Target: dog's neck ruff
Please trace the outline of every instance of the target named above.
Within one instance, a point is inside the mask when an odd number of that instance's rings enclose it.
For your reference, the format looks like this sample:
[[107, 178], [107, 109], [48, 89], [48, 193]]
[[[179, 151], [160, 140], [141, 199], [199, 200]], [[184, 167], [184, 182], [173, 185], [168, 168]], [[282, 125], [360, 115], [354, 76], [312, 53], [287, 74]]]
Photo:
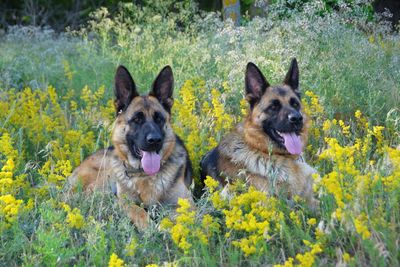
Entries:
[[130, 166], [128, 162], [123, 161], [123, 165], [125, 169], [125, 172], [127, 177], [131, 177], [132, 175], [140, 173], [144, 173], [144, 171], [140, 166], [140, 164], [138, 168], [137, 168]]
[[[160, 199], [174, 184], [183, 173], [186, 160], [186, 152], [182, 146], [175, 146], [172, 154], [164, 160], [162, 162], [160, 170], [156, 175], [147, 175], [140, 166], [140, 160], [136, 159], [132, 163], [137, 164], [133, 168], [130, 163], [124, 161], [116, 158], [112, 163], [113, 165], [114, 163], [112, 177], [116, 180], [118, 194], [124, 194], [128, 193], [133, 202], [137, 201], [146, 205], [151, 205], [156, 204]], [[145, 194], [146, 198], [142, 198]]]
[[[244, 130], [241, 124], [237, 126], [236, 131], [232, 132], [228, 138], [219, 145], [220, 151], [222, 153], [228, 158], [230, 158], [231, 162], [238, 166], [241, 166], [247, 172], [264, 177], [281, 176], [283, 180], [286, 175], [285, 165], [284, 161], [297, 161], [300, 156], [288, 155], [282, 156], [281, 154], [274, 152], [269, 148], [265, 149], [268, 153], [258, 150], [247, 143], [244, 136]], [[265, 146], [269, 145], [273, 146], [270, 142], [265, 142]], [[277, 166], [276, 161], [281, 161], [278, 169]]]

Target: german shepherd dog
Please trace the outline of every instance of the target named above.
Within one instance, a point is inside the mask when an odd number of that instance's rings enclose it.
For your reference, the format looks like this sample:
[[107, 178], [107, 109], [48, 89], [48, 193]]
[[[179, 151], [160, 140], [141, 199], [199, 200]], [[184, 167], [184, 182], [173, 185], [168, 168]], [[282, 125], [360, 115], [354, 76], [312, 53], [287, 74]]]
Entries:
[[115, 77], [115, 105], [117, 113], [112, 135], [113, 146], [95, 153], [82, 162], [74, 171], [69, 179], [69, 183], [76, 186], [80, 182], [84, 190], [89, 192], [95, 189], [107, 190], [114, 185], [120, 203], [134, 224], [140, 229], [148, 227], [149, 217], [144, 208], [156, 204], [176, 205], [178, 198], [185, 198], [192, 202], [192, 196], [189, 187], [192, 182], [191, 172], [192, 174], [191, 164], [187, 151], [182, 142], [174, 133], [170, 125], [171, 110], [173, 103], [173, 76], [172, 69], [168, 66], [164, 67], [156, 78], [148, 95], [140, 96], [137, 91], [135, 84], [128, 70], [122, 66], [118, 66]]
[[203, 180], [208, 175], [219, 181], [223, 185], [227, 185], [227, 179], [244, 178], [248, 184], [259, 190], [278, 195], [284, 195], [290, 199], [294, 195], [303, 196], [314, 210], [317, 202], [313, 197], [313, 181], [312, 174], [317, 173], [314, 169], [302, 160], [300, 155], [307, 140], [307, 133], [308, 121], [302, 109], [299, 87], [299, 71], [297, 61], [293, 59], [283, 84], [275, 86], [269, 84], [257, 66], [251, 62], [247, 65], [245, 77], [245, 87], [246, 99], [250, 106], [249, 113], [242, 123], [238, 124], [233, 131], [226, 135], [218, 145], [204, 156], [201, 162], [201, 175]]

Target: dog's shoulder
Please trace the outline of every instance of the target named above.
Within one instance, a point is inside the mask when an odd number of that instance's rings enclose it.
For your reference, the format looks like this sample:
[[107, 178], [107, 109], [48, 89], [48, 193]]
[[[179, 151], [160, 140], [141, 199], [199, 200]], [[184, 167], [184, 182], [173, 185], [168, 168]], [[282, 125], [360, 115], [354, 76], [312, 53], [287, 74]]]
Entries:
[[235, 157], [236, 158], [242, 153], [247, 151], [248, 150], [248, 146], [245, 142], [244, 137], [243, 127], [242, 123], [239, 123], [234, 129], [223, 138], [218, 146], [218, 148], [220, 155], [223, 155], [235, 161]]
[[255, 149], [249, 146], [246, 141], [244, 137], [244, 132], [242, 122], [235, 127], [235, 129], [228, 134], [223, 138], [218, 146], [219, 155], [220, 161], [219, 166], [223, 165], [223, 161], [229, 161], [235, 165], [241, 168], [245, 168], [251, 171], [254, 171], [253, 165], [263, 163], [259, 161], [265, 162], [263, 154]]
[[85, 190], [88, 189], [100, 188], [104, 189], [108, 183], [108, 179], [110, 176], [111, 162], [119, 157], [116, 154], [113, 146], [107, 147], [109, 148], [99, 150], [88, 157], [79, 165], [67, 179], [67, 186], [72, 187], [72, 188], [76, 186], [80, 183]]

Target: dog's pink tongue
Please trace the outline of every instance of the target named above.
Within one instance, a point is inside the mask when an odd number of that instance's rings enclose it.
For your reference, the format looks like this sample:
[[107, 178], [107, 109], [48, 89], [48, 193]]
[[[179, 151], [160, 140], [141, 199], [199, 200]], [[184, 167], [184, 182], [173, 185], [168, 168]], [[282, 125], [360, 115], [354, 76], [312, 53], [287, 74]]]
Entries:
[[161, 156], [158, 153], [154, 152], [142, 151], [142, 157], [141, 161], [142, 167], [146, 174], [151, 175], [157, 174], [160, 169]]
[[301, 138], [296, 133], [292, 132], [293, 133], [281, 133], [281, 135], [284, 139], [284, 144], [287, 150], [290, 154], [299, 155], [302, 153], [303, 148], [303, 144]]

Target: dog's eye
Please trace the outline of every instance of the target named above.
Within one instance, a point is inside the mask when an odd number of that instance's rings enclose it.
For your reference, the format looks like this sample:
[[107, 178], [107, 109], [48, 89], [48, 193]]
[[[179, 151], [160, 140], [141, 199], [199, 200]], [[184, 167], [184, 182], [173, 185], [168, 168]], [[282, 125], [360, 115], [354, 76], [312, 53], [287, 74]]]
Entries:
[[159, 124], [163, 123], [164, 122], [164, 118], [160, 113], [156, 112], [155, 113], [153, 117], [154, 121]]
[[140, 112], [136, 114], [131, 118], [130, 122], [132, 122], [138, 124], [142, 124], [144, 120], [144, 114]]
[[291, 98], [290, 101], [291, 106], [296, 109], [298, 109], [300, 106], [299, 102], [295, 99], [293, 98]]
[[132, 117], [132, 122], [136, 123], [137, 124], [141, 124], [143, 120], [141, 117], [137, 116], [133, 118]]
[[273, 100], [269, 108], [270, 110], [275, 111], [279, 111], [281, 107], [281, 104], [279, 100]]

